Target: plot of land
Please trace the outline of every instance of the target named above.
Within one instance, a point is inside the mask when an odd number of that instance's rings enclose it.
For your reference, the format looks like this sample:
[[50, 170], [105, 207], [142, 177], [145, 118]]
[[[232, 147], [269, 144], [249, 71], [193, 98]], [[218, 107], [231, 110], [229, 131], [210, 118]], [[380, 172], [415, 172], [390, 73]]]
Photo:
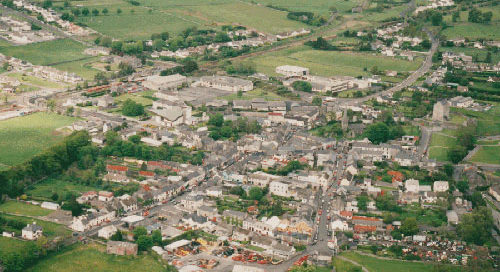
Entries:
[[257, 98], [262, 98], [269, 101], [276, 100], [283, 100], [285, 99], [275, 93], [269, 92], [265, 92], [264, 90], [260, 89], [257, 89], [243, 93], [242, 97], [237, 95], [239, 94], [233, 94], [221, 97], [221, 98], [229, 101], [238, 100], [249, 100]]
[[36, 77], [29, 75], [24, 75], [20, 73], [10, 73], [8, 76], [16, 79], [20, 81], [21, 83], [33, 86], [44, 88], [62, 88], [65, 87], [61, 84], [54, 82], [49, 81]]
[[448, 149], [452, 147], [456, 142], [456, 139], [447, 135], [443, 133], [433, 133], [431, 139], [429, 150], [429, 158], [434, 159], [438, 161], [448, 161]]
[[3, 204], [0, 205], [0, 212], [2, 212], [19, 215], [32, 216], [45, 216], [51, 213], [52, 211], [53, 210], [44, 209], [39, 206], [26, 203], [22, 202], [12, 201], [8, 201]]
[[433, 265], [428, 263], [418, 262], [408, 262], [396, 260], [387, 260], [379, 259], [374, 257], [366, 256], [353, 252], [348, 252], [340, 254], [347, 258], [355, 261], [360, 264], [366, 268], [371, 272], [384, 272], [388, 271], [411, 272], [432, 271]]
[[480, 147], [479, 151], [472, 156], [471, 161], [474, 162], [492, 164], [500, 164], [500, 146], [483, 146], [481, 147]]
[[34, 221], [43, 228], [43, 234], [49, 238], [62, 237], [68, 237], [71, 235], [71, 231], [64, 226], [59, 224], [54, 223], [36, 219], [32, 217], [16, 216], [4, 214], [2, 214], [2, 217], [22, 222], [25, 224], [30, 224]]
[[484, 112], [478, 112], [464, 109], [454, 108], [451, 110], [458, 112], [467, 116], [472, 117], [477, 119], [477, 128], [479, 136], [485, 136], [500, 135], [500, 106], [498, 103], [494, 103], [492, 108], [488, 111]]
[[0, 165], [3, 164], [12, 166], [23, 162], [61, 140], [63, 136], [55, 131], [58, 128], [69, 125], [77, 119], [75, 118], [48, 113], [37, 113], [27, 116], [14, 118], [0, 122]]
[[308, 1], [307, 5], [305, 5], [303, 0], [258, 0], [254, 2], [260, 3], [264, 5], [272, 5], [276, 7], [285, 8], [291, 11], [303, 11], [312, 12], [316, 14], [325, 15], [329, 15], [330, 7], [335, 7], [338, 12], [344, 12], [351, 11], [351, 9], [363, 1], [359, 1], [329, 0], [322, 0]]
[[62, 253], [46, 258], [27, 270], [31, 272], [45, 271], [60, 272], [77, 272], [100, 271], [112, 272], [131, 271], [145, 271], [158, 272], [165, 271], [163, 265], [149, 254], [135, 257], [131, 256], [123, 256], [109, 255], [105, 253], [105, 247], [93, 244], [74, 246]]
[[2, 259], [2, 255], [12, 253], [17, 253], [22, 252], [31, 245], [35, 242], [23, 241], [6, 237], [1, 237], [0, 235], [0, 260]]
[[293, 48], [270, 53], [253, 58], [252, 61], [255, 62], [258, 71], [270, 75], [276, 75], [275, 68], [281, 65], [295, 65], [309, 68], [312, 74], [324, 76], [344, 75], [351, 76], [368, 75], [364, 68], [370, 69], [375, 66], [380, 70], [415, 71], [419, 66], [422, 60], [417, 60], [412, 62], [400, 59], [368, 53], [362, 53], [313, 50], [304, 46]]
[[500, 26], [500, 6], [488, 6], [490, 7], [480, 9], [484, 12], [492, 11], [493, 13], [492, 21], [487, 24], [473, 23], [467, 21], [468, 16], [468, 12], [461, 12], [460, 20], [456, 23], [452, 23], [450, 15], [446, 17], [446, 22], [450, 27], [446, 28], [442, 33], [444, 35], [448, 38], [463, 38], [476, 39], [483, 38], [487, 40], [496, 40], [500, 39], [500, 32], [497, 30]]

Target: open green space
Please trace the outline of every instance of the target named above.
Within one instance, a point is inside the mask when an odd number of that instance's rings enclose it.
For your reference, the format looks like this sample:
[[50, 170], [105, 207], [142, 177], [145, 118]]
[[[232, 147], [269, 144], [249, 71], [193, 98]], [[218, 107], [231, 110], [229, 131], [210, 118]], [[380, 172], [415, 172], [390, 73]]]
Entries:
[[375, 66], [380, 70], [415, 71], [421, 63], [420, 58], [413, 62], [405, 60], [369, 53], [313, 50], [305, 46], [299, 46], [262, 55], [257, 57], [251, 58], [256, 65], [258, 71], [270, 75], [276, 76], [275, 70], [277, 66], [286, 65], [295, 65], [309, 68], [312, 74], [316, 75], [325, 76], [343, 75], [350, 76], [362, 76], [370, 74], [363, 68], [370, 69]]
[[491, 164], [500, 164], [500, 146], [481, 146], [479, 150], [474, 154], [470, 160], [473, 162]]
[[146, 271], [157, 272], [166, 271], [162, 263], [158, 261], [150, 254], [135, 256], [123, 256], [109, 255], [105, 253], [105, 247], [100, 245], [91, 244], [85, 245], [76, 245], [71, 247], [67, 250], [55, 255], [50, 256], [40, 261], [32, 267], [26, 270], [32, 272], [44, 271], [61, 272], [77, 272], [100, 271], [112, 272], [129, 271]]
[[100, 71], [96, 69], [91, 67], [91, 62], [97, 60], [98, 56], [93, 58], [73, 61], [69, 62], [62, 63], [52, 66], [57, 69], [74, 73], [86, 80], [93, 80], [95, 75]]
[[430, 143], [429, 152], [429, 158], [434, 159], [438, 161], [448, 161], [448, 149], [455, 145], [457, 140], [455, 138], [448, 136], [450, 132], [446, 131], [441, 132], [436, 132], [432, 134]]
[[500, 135], [500, 105], [497, 103], [492, 103], [493, 107], [489, 110], [484, 112], [474, 111], [465, 109], [457, 108], [451, 108], [451, 112], [457, 112], [467, 116], [472, 117], [477, 119], [477, 130], [478, 136], [485, 136]]
[[490, 23], [486, 24], [467, 22], [468, 12], [461, 12], [459, 21], [453, 23], [450, 16], [445, 17], [445, 20], [448, 26], [442, 33], [447, 38], [461, 38], [478, 39], [483, 38], [489, 40], [496, 40], [500, 39], [500, 31], [497, 30], [500, 26], [500, 6], [496, 5], [497, 6], [490, 6], [479, 9], [483, 12], [489, 11], [493, 12], [492, 20]]
[[0, 121], [0, 164], [10, 165], [10, 166], [22, 163], [44, 150], [48, 147], [62, 140], [63, 136], [55, 129], [72, 124], [77, 119], [72, 117], [64, 116], [52, 113], [36, 113], [27, 116], [12, 118], [4, 121]]
[[439, 147], [429, 147], [429, 153], [428, 157], [431, 159], [434, 159], [438, 161], [448, 161], [448, 150], [447, 148]]
[[22, 84], [33, 85], [37, 87], [48, 88], [53, 88], [57, 89], [62, 88], [65, 86], [63, 84], [55, 83], [57, 82], [48, 81], [44, 79], [29, 75], [24, 75], [21, 73], [10, 73], [9, 76], [10, 77], [14, 78], [20, 81]]
[[15, 201], [8, 201], [0, 205], [0, 212], [2, 212], [12, 214], [28, 216], [45, 216], [53, 212], [52, 210], [44, 209], [39, 206], [27, 203]]
[[96, 190], [96, 188], [89, 186], [82, 185], [75, 182], [71, 182], [65, 181], [58, 179], [54, 179], [50, 178], [45, 180], [34, 185], [27, 190], [26, 194], [34, 199], [39, 200], [51, 200], [51, 196], [55, 193], [60, 196], [64, 196], [69, 193], [79, 195], [84, 192]]
[[345, 252], [340, 255], [352, 260], [360, 264], [366, 268], [371, 272], [385, 272], [389, 271], [408, 272], [415, 272], [432, 271], [433, 265], [429, 263], [418, 262], [414, 262], [395, 260], [391, 260], [379, 259], [374, 257], [362, 255], [358, 253], [354, 252]]
[[0, 47], [0, 52], [8, 56], [12, 56], [20, 59], [28, 61], [36, 65], [48, 65], [63, 62], [73, 61], [90, 57], [83, 53], [85, 46], [75, 41], [68, 39], [58, 39], [60, 40], [55, 40], [19, 46], [6, 46]]
[[115, 97], [114, 99], [116, 103], [122, 103], [128, 99], [130, 99], [136, 102], [137, 103], [141, 104], [144, 106], [151, 106], [153, 102], [153, 100], [149, 98], [145, 97], [139, 93], [132, 93], [128, 94], [129, 93]]
[[360, 271], [361, 269], [361, 267], [357, 266], [352, 263], [348, 261], [343, 260], [337, 257], [334, 257], [332, 261], [333, 266], [335, 267], [335, 271], [340, 272], [350, 272], [355, 270], [353, 269], [359, 268]]
[[339, 13], [350, 12], [352, 8], [353, 8], [363, 1], [356, 0], [352, 1], [336, 0], [319, 0], [309, 1], [305, 5], [303, 0], [258, 0], [252, 1], [264, 5], [270, 5], [281, 8], [284, 8], [291, 11], [299, 11], [312, 12], [316, 14], [323, 15], [329, 15], [330, 7], [335, 7]]
[[21, 252], [33, 243], [34, 242], [19, 240], [7, 237], [4, 237], [0, 236], [0, 258], [1, 260], [3, 254], [7, 254], [12, 253]]

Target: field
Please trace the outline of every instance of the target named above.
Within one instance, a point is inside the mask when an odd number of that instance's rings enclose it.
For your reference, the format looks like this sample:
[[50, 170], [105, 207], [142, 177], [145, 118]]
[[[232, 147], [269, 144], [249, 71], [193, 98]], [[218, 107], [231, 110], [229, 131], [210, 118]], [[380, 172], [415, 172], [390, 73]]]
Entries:
[[500, 146], [481, 146], [477, 153], [474, 154], [470, 160], [473, 162], [492, 164], [500, 164]]
[[445, 18], [446, 23], [451, 26], [445, 29], [442, 34], [448, 38], [463, 38], [476, 39], [483, 38], [487, 40], [496, 40], [500, 39], [500, 32], [497, 30], [500, 26], [500, 6], [489, 6], [491, 7], [480, 9], [483, 11], [492, 11], [493, 13], [492, 21], [488, 24], [483, 24], [468, 22], [467, 20], [468, 16], [468, 12], [461, 12], [460, 22], [452, 23], [450, 16]]
[[23, 162], [61, 140], [63, 136], [55, 131], [58, 128], [72, 124], [77, 119], [71, 117], [63, 116], [51, 113], [36, 113], [28, 116], [14, 118], [0, 122], [0, 164], [12, 166]]
[[52, 88], [59, 89], [65, 87], [61, 84], [49, 81], [36, 77], [29, 75], [24, 75], [20, 73], [11, 73], [7, 75], [18, 80], [23, 84], [31, 86], [39, 87], [44, 88]]
[[270, 92], [266, 92], [261, 89], [254, 89], [254, 90], [246, 92], [240, 97], [236, 94], [232, 94], [225, 96], [221, 97], [221, 99], [224, 99], [229, 101], [238, 100], [251, 100], [257, 98], [262, 98], [268, 101], [277, 100], [285, 100], [282, 97], [274, 93]]
[[359, 1], [329, 0], [320, 0], [308, 1], [307, 5], [305, 5], [303, 0], [259, 0], [254, 1], [263, 5], [271, 5], [282, 8], [285, 8], [291, 11], [303, 11], [312, 12], [316, 14], [323, 15], [329, 15], [329, 11], [330, 7], [336, 7], [337, 11], [343, 13], [349, 11], [363, 1]]
[[78, 75], [87, 80], [93, 80], [94, 76], [100, 71], [96, 69], [95, 69], [90, 66], [90, 63], [98, 59], [98, 57], [94, 57], [96, 58], [85, 59], [83, 60], [79, 60], [57, 64], [53, 66], [54, 68], [65, 71], [72, 72]]
[[432, 271], [433, 265], [431, 264], [420, 262], [408, 262], [396, 260], [384, 260], [369, 256], [365, 256], [354, 252], [347, 252], [340, 254], [343, 256], [356, 262], [360, 264], [366, 268], [371, 272], [384, 272], [388, 271], [409, 272], [415, 272]]
[[256, 64], [258, 72], [276, 76], [275, 67], [282, 65], [295, 65], [309, 68], [312, 74], [316, 75], [325, 76], [343, 75], [350, 76], [364, 76], [369, 74], [364, 68], [368, 70], [376, 65], [379, 70], [415, 71], [419, 66], [422, 60], [418, 59], [412, 62], [405, 60], [368, 53], [329, 51], [325, 51], [313, 50], [305, 46], [302, 46], [274, 52], [250, 59]]
[[144, 106], [151, 106], [153, 102], [153, 100], [149, 98], [145, 97], [144, 98], [145, 94], [141, 93], [133, 93], [129, 94], [125, 94], [115, 97], [114, 99], [116, 103], [122, 103], [128, 99], [130, 99], [136, 102], [137, 103], [141, 104]]
[[3, 204], [0, 205], [0, 212], [3, 212], [11, 214], [30, 216], [45, 216], [53, 212], [51, 211], [53, 210], [44, 209], [39, 206], [26, 203], [22, 202], [12, 201], [8, 201]]
[[484, 112], [479, 112], [456, 108], [452, 108], [451, 110], [465, 115], [471, 117], [476, 118], [478, 123], [477, 124], [478, 136], [485, 136], [500, 135], [500, 118], [497, 116], [500, 116], [500, 106], [498, 103], [494, 103], [492, 108], [488, 111]]
[[335, 271], [340, 272], [350, 272], [357, 268], [361, 268], [360, 267], [355, 265], [350, 262], [343, 260], [337, 257], [334, 258], [332, 263], [335, 268]]
[[27, 194], [28, 195], [37, 200], [50, 200], [51, 196], [56, 192], [59, 196], [63, 196], [68, 193], [72, 193], [79, 194], [83, 192], [91, 191], [92, 190], [96, 190], [96, 188], [75, 183], [65, 181], [57, 179], [47, 179], [42, 182], [38, 183], [31, 188], [28, 189]]
[[429, 158], [434, 159], [438, 161], [448, 161], [448, 157], [447, 153], [449, 147], [450, 148], [456, 143], [456, 139], [452, 137], [447, 136], [446, 134], [440, 133], [433, 133], [431, 137], [430, 145], [429, 150]]
[[132, 256], [123, 256], [109, 255], [104, 252], [106, 247], [94, 244], [74, 246], [59, 254], [51, 256], [42, 260], [32, 267], [26, 270], [32, 272], [44, 271], [61, 272], [76, 272], [99, 271], [113, 272], [126, 271], [143, 271], [160, 272], [165, 270], [162, 264], [149, 254], [134, 257]]

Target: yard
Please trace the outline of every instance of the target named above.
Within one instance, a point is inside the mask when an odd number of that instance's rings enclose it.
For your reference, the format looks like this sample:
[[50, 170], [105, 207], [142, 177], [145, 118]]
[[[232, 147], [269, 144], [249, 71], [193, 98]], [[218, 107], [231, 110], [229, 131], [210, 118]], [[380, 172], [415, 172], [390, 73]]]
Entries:
[[8, 201], [0, 205], [0, 212], [2, 212], [12, 214], [28, 216], [45, 216], [53, 212], [51, 211], [53, 210], [44, 209], [39, 206], [27, 203], [15, 201]]
[[35, 221], [37, 225], [40, 225], [43, 229], [43, 234], [49, 238], [62, 237], [68, 237], [71, 235], [71, 231], [68, 229], [63, 225], [36, 219], [32, 217], [21, 216], [17, 216], [5, 214], [1, 214], [3, 218], [10, 219], [20, 221], [27, 225], [32, 223]]
[[50, 88], [59, 89], [64, 87], [64, 85], [55, 82], [49, 81], [48, 81], [44, 79], [29, 75], [25, 75], [21, 73], [11, 73], [7, 75], [10, 77], [18, 80], [23, 84], [39, 87], [46, 88]]
[[1, 261], [2, 257], [3, 254], [16, 253], [22, 252], [28, 247], [32, 244], [34, 244], [34, 242], [24, 241], [6, 237], [1, 237], [0, 235], [0, 259]]
[[7, 165], [11, 166], [19, 164], [27, 160], [44, 150], [48, 147], [58, 142], [63, 138], [62, 134], [56, 131], [57, 128], [63, 127], [72, 124], [76, 118], [59, 115], [52, 113], [36, 113], [26, 116], [13, 118], [4, 121], [0, 121], [0, 165]]
[[448, 161], [448, 149], [452, 147], [456, 144], [456, 138], [449, 136], [450, 131], [444, 131], [442, 132], [436, 132], [432, 134], [430, 143], [429, 152], [429, 158], [434, 159], [438, 161]]
[[413, 62], [405, 60], [369, 53], [313, 50], [305, 46], [300, 46], [269, 53], [258, 57], [251, 58], [256, 65], [258, 71], [269, 75], [276, 76], [275, 70], [277, 66], [284, 65], [295, 65], [310, 68], [311, 74], [325, 76], [343, 75], [348, 76], [364, 76], [369, 75], [369, 70], [375, 66], [380, 70], [394, 70], [406, 72], [417, 70], [421, 63], [420, 58]]
[[83, 245], [73, 246], [59, 254], [53, 255], [42, 260], [32, 267], [26, 270], [30, 272], [46, 271], [59, 272], [76, 272], [99, 271], [113, 272], [128, 271], [146, 271], [157, 272], [166, 271], [162, 263], [154, 258], [151, 254], [136, 256], [123, 256], [109, 255], [105, 253], [105, 247], [97, 244], [89, 244]]
[[238, 100], [251, 100], [257, 98], [262, 98], [268, 101], [279, 100], [284, 100], [284, 98], [272, 92], [267, 92], [261, 89], [254, 89], [254, 90], [243, 93], [242, 97], [237, 95], [236, 93], [221, 97], [219, 98], [224, 99], [229, 101]]

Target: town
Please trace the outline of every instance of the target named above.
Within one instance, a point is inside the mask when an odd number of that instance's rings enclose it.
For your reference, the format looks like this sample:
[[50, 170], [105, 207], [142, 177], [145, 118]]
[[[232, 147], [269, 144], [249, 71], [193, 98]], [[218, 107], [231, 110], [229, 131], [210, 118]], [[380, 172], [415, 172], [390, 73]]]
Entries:
[[495, 27], [500, 24], [500, 9], [495, 1], [322, 1], [297, 1], [305, 7], [284, 1], [195, 1], [187, 6], [145, 1], [4, 1], [0, 5], [0, 271], [146, 271], [498, 271], [500, 262], [500, 34]]

